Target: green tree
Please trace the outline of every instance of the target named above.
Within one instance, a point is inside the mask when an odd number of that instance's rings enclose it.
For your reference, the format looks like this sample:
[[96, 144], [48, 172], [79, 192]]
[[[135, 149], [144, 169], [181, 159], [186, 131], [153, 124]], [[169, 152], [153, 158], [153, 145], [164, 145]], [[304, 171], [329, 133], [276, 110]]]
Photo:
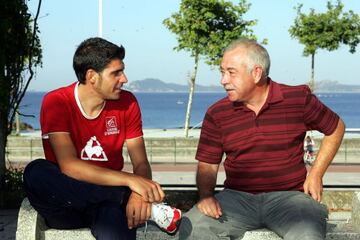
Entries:
[[11, 132], [14, 119], [16, 112], [23, 97], [34, 74], [34, 68], [41, 63], [41, 48], [38, 33], [39, 33], [37, 23], [41, 5], [41, 0], [39, 0], [37, 12], [34, 18], [29, 13], [26, 0], [2, 0], [0, 4], [0, 87], [0, 177], [0, 186], [2, 191], [4, 188], [4, 181], [6, 165], [5, 163], [6, 155], [5, 149], [7, 141], [7, 137]]
[[315, 90], [314, 69], [315, 53], [316, 55], [318, 49], [324, 49], [331, 51], [338, 49], [341, 44], [348, 45], [351, 53], [355, 53], [356, 47], [360, 40], [360, 20], [359, 15], [350, 10], [349, 12], [343, 12], [344, 5], [338, 0], [334, 6], [329, 0], [327, 3], [327, 11], [324, 13], [315, 13], [315, 9], [310, 9], [310, 13], [306, 14], [301, 11], [303, 6], [301, 3], [295, 8], [297, 11], [297, 15], [295, 19], [294, 24], [290, 27], [289, 32], [292, 38], [296, 38], [299, 42], [305, 46], [303, 53], [304, 56], [311, 56], [311, 78], [309, 84], [312, 90]]
[[242, 0], [236, 5], [229, 1], [219, 0], [182, 0], [179, 11], [173, 14], [168, 18], [163, 21], [164, 25], [173, 33], [177, 35], [178, 46], [173, 49], [178, 51], [182, 50], [189, 51], [194, 60], [194, 65], [193, 70], [190, 76], [190, 86], [188, 103], [185, 124], [185, 137], [188, 137], [188, 133], [195, 82], [199, 61], [201, 56], [205, 56], [205, 62], [210, 65], [218, 65], [224, 48], [232, 41], [239, 38], [244, 37], [252, 39], [256, 39], [250, 27], [256, 25], [256, 20], [252, 20], [246, 21], [241, 17], [249, 10], [250, 6], [245, 0]]

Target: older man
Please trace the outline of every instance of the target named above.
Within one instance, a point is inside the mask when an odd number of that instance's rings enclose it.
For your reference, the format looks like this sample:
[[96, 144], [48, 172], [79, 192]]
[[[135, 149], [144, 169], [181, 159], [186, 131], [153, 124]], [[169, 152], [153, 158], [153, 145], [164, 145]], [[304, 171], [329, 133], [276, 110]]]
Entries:
[[[196, 159], [198, 160], [197, 181], [200, 198], [199, 202], [187, 213], [180, 230], [180, 239], [241, 239], [246, 231], [266, 227], [285, 239], [324, 239], [326, 234], [326, 220], [328, 215], [326, 207], [320, 203], [322, 192], [322, 177], [335, 155], [341, 143], [345, 127], [343, 121], [332, 111], [317, 99], [306, 85], [292, 86], [277, 83], [269, 78], [270, 60], [268, 53], [264, 47], [252, 40], [236, 40], [225, 50], [221, 64], [222, 82], [228, 96], [212, 105], [208, 110], [204, 119]], [[303, 142], [307, 130], [316, 130], [325, 134], [317, 158], [308, 174], [303, 161]], [[224, 166], [226, 174], [225, 189], [214, 195], [218, 169], [224, 152], [226, 156]]]

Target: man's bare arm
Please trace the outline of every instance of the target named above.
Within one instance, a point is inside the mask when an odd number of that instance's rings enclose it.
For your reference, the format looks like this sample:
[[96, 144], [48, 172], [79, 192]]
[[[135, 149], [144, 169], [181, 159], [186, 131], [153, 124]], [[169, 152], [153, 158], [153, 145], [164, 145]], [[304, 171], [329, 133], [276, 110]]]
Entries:
[[[128, 227], [131, 229], [136, 226], [143, 223], [150, 218], [151, 214], [151, 204], [148, 202], [158, 202], [163, 200], [165, 194], [158, 183], [156, 183], [153, 188], [148, 191], [148, 200], [150, 201], [146, 201], [140, 195], [134, 192], [131, 193], [126, 209], [127, 219], [128, 223]], [[141, 176], [145, 178], [151, 179], [151, 168], [147, 159], [144, 141], [142, 137], [135, 138], [126, 140], [127, 147], [133, 167], [133, 173], [136, 175]]]
[[196, 178], [197, 186], [199, 190], [200, 199], [197, 205], [198, 209], [203, 213], [208, 216], [215, 218], [219, 218], [222, 214], [221, 206], [217, 200], [214, 196], [214, 189], [215, 189], [219, 164], [211, 164], [199, 161], [197, 170], [197, 174]]
[[196, 181], [199, 192], [200, 199], [206, 197], [213, 196], [215, 187], [216, 185], [217, 176], [219, 165], [217, 164], [211, 164], [199, 161], [198, 164], [196, 177]]
[[[137, 137], [139, 138], [130, 139], [126, 140], [128, 150], [133, 167], [133, 173], [138, 176], [145, 177], [143, 178], [151, 179], [152, 175], [151, 172], [151, 168], [149, 163], [147, 159], [143, 137]], [[164, 194], [159, 184], [157, 182], [156, 184], [151, 187], [153, 187], [152, 191], [149, 192], [148, 201], [153, 202], [159, 202], [163, 200], [164, 196]]]
[[337, 127], [334, 132], [330, 135], [323, 138], [320, 148], [313, 165], [308, 175], [304, 184], [304, 192], [311, 195], [316, 201], [321, 201], [321, 197], [323, 184], [322, 183], [322, 179], [328, 167], [331, 163], [341, 144], [345, 130], [344, 122], [340, 119], [338, 123]]
[[126, 142], [127, 147], [128, 151], [133, 167], [133, 172], [137, 175], [145, 177], [149, 179], [153, 179], [152, 178], [151, 168], [147, 158], [144, 141], [143, 137], [139, 137], [137, 138], [131, 139], [127, 139]]
[[157, 188], [158, 184], [149, 179], [134, 174], [105, 168], [93, 165], [81, 160], [77, 156], [76, 151], [69, 133], [54, 133], [49, 135], [49, 140], [62, 173], [80, 181], [82, 181], [99, 185], [114, 186], [127, 186], [132, 190], [143, 196], [146, 201], [148, 201], [148, 192], [152, 192], [153, 188]]

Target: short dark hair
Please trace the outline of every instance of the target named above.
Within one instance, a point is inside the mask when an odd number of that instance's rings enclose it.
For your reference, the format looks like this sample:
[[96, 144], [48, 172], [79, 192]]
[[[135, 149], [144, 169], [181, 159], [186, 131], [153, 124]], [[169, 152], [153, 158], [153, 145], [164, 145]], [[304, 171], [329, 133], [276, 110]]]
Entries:
[[104, 39], [97, 37], [93, 38], [90, 38], [82, 42], [78, 47], [75, 52], [73, 59], [73, 67], [78, 80], [81, 83], [85, 83], [85, 78], [87, 70], [92, 69], [98, 72], [103, 71], [110, 62], [115, 59], [123, 60], [125, 56], [125, 50], [122, 45], [118, 46]]

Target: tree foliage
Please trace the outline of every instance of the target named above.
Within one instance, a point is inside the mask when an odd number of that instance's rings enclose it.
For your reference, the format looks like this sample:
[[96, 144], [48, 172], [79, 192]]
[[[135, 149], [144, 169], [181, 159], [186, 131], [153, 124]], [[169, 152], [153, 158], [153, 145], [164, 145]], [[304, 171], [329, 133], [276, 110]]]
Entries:
[[241, 17], [249, 10], [250, 4], [246, 0], [242, 0], [236, 5], [230, 1], [220, 0], [182, 0], [179, 11], [173, 14], [162, 23], [173, 33], [177, 35], [178, 44], [174, 49], [178, 51], [183, 50], [188, 51], [194, 59], [194, 68], [190, 80], [190, 88], [188, 106], [185, 124], [185, 136], [187, 136], [191, 109], [192, 100], [199, 58], [203, 56], [206, 63], [210, 65], [218, 65], [220, 61], [223, 50], [231, 41], [244, 37], [251, 39], [257, 39], [251, 28], [256, 24], [256, 20], [245, 20]]
[[344, 5], [338, 0], [335, 5], [328, 1], [327, 4], [327, 11], [323, 13], [316, 13], [314, 9], [310, 9], [308, 14], [303, 13], [302, 10], [303, 5], [301, 3], [296, 7], [297, 15], [294, 21], [294, 25], [290, 27], [289, 32], [292, 38], [296, 38], [304, 47], [303, 56], [312, 56], [312, 81], [314, 78], [314, 57], [318, 49], [324, 49], [330, 51], [337, 50], [341, 44], [348, 45], [351, 53], [356, 52], [356, 47], [360, 41], [360, 20], [359, 15], [355, 13], [351, 10], [347, 12], [343, 12]]
[[205, 56], [207, 64], [214, 65], [218, 64], [223, 50], [232, 40], [244, 37], [256, 39], [250, 27], [256, 25], [256, 20], [245, 20], [241, 17], [250, 9], [250, 4], [243, 0], [236, 6], [231, 1], [218, 0], [182, 0], [180, 7], [179, 12], [172, 14], [171, 17], [164, 20], [165, 26], [173, 33], [177, 35], [178, 46], [173, 49], [180, 50], [190, 51], [192, 58], [198, 55]]
[[0, 82], [0, 171], [0, 181], [1, 187], [3, 187], [5, 170], [5, 149], [8, 135], [10, 134], [16, 111], [23, 97], [34, 74], [34, 68], [41, 63], [42, 52], [40, 42], [38, 35], [39, 32], [37, 22], [41, 4], [41, 0], [39, 0], [38, 9], [35, 18], [29, 13], [26, 0], [2, 0], [0, 4]]

